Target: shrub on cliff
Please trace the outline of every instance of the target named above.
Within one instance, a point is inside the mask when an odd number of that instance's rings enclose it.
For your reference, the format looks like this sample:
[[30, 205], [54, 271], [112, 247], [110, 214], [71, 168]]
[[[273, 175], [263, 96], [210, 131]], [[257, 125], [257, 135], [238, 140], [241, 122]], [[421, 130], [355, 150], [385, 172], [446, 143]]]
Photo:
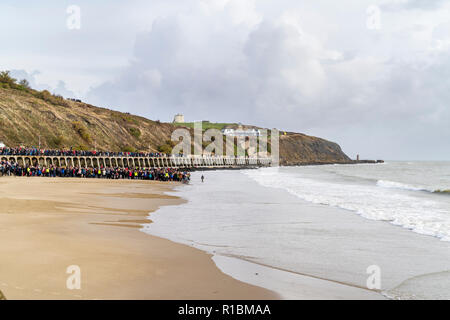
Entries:
[[75, 130], [82, 139], [89, 143], [91, 142], [91, 138], [87, 128], [80, 122], [79, 121], [75, 121], [73, 122], [72, 123], [73, 129]]
[[20, 81], [19, 84], [21, 86], [26, 89], [31, 89], [29, 82], [25, 79], [24, 79]]
[[131, 135], [137, 139], [141, 136], [141, 132], [138, 128], [132, 127], [128, 129], [130, 130], [129, 131]]
[[76, 145], [72, 148], [75, 150], [84, 151], [88, 151], [89, 149], [86, 145], [82, 144], [78, 144], [80, 145]]
[[0, 83], [8, 84], [11, 87], [15, 84], [17, 80], [11, 77], [10, 75], [10, 71], [1, 71], [0, 74]]
[[127, 146], [122, 147], [122, 152], [137, 152], [137, 149], [131, 146], [127, 145]]
[[64, 136], [61, 135], [57, 135], [59, 136], [53, 137], [50, 140], [50, 146], [53, 147], [60, 147], [64, 145], [65, 140]]
[[175, 142], [174, 142], [171, 140], [166, 140], [166, 142], [162, 145], [158, 146], [158, 152], [169, 154], [171, 153], [174, 146], [175, 146]]
[[68, 102], [60, 95], [55, 95], [51, 94], [48, 90], [45, 90], [41, 91], [37, 91], [34, 93], [35, 97], [36, 97], [50, 103], [54, 105], [58, 105], [66, 107], [68, 107], [70, 106]]

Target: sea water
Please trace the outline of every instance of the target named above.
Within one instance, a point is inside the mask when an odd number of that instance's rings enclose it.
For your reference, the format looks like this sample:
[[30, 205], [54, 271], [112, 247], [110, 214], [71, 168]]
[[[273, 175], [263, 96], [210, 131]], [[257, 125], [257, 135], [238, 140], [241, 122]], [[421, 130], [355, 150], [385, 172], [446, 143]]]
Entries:
[[[323, 281], [365, 289], [368, 266], [377, 265], [382, 269], [382, 292], [387, 296], [395, 298], [450, 298], [450, 289], [446, 284], [450, 283], [450, 195], [445, 191], [450, 189], [450, 163], [438, 162], [391, 162], [377, 165], [335, 165], [271, 168], [252, 170], [203, 172], [206, 178], [203, 184], [200, 178], [201, 172], [193, 173], [191, 184], [177, 187], [175, 194], [189, 200], [184, 204], [176, 207], [163, 207], [151, 215], [152, 224], [145, 225], [142, 231], [196, 247], [214, 255], [214, 260], [220, 269], [238, 279], [274, 290], [287, 298], [300, 298], [313, 293], [304, 291], [305, 286], [320, 288]], [[263, 268], [271, 268], [278, 272], [265, 272]], [[336, 294], [329, 298], [341, 298], [337, 288]], [[304, 276], [317, 282], [305, 282]], [[259, 264], [254, 269], [250, 264]]]

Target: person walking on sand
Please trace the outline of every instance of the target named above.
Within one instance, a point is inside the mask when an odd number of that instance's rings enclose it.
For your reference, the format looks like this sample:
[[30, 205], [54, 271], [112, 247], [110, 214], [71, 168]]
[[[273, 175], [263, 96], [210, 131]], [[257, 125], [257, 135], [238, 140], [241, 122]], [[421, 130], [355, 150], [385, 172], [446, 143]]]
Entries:
[[202, 174], [201, 178], [202, 184], [204, 181], [204, 176]]

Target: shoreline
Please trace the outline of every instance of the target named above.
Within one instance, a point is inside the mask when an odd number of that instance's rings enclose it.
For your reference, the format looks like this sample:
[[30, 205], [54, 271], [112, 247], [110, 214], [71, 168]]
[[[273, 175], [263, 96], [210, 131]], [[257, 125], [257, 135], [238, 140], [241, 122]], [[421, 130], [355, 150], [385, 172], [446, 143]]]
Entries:
[[[0, 181], [0, 190], [3, 204], [0, 210], [0, 254], [2, 261], [0, 268], [0, 289], [7, 299], [214, 299], [279, 299], [278, 295], [271, 291], [236, 280], [220, 271], [214, 263], [209, 254], [197, 249], [139, 231], [142, 223], [149, 223], [149, 214], [163, 206], [174, 206], [184, 202], [180, 197], [164, 194], [178, 184], [129, 180], [107, 181], [100, 179], [32, 178], [3, 177]], [[66, 284], [68, 276], [67, 266], [78, 265], [81, 271], [81, 290], [68, 290]]]
[[[284, 300], [392, 300], [381, 290], [373, 290], [360, 286], [353, 285], [353, 284], [307, 274], [304, 274], [267, 264], [255, 262], [241, 256], [214, 255], [213, 259], [217, 266], [220, 270], [238, 280], [274, 291]], [[285, 289], [290, 285], [296, 288], [289, 291]], [[281, 285], [276, 285], [275, 282], [284, 283]]]

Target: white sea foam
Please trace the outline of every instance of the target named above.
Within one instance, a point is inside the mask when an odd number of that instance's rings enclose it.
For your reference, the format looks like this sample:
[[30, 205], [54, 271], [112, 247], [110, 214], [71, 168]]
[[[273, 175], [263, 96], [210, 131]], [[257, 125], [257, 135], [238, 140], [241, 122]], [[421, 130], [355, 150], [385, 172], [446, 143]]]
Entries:
[[377, 185], [381, 187], [388, 188], [401, 189], [413, 191], [423, 191], [434, 192], [435, 190], [424, 188], [426, 187], [414, 186], [398, 182], [386, 180], [377, 180]]
[[[270, 168], [257, 171], [247, 171], [246, 174], [263, 186], [281, 188], [302, 199], [313, 203], [337, 207], [353, 211], [368, 219], [387, 221], [418, 233], [437, 237], [445, 241], [450, 241], [450, 204], [447, 198], [436, 196], [432, 194], [417, 194], [409, 191], [432, 191], [420, 186], [386, 180], [376, 180], [376, 185], [368, 182], [370, 174], [366, 174], [363, 179], [358, 175], [351, 180], [348, 176], [347, 168], [341, 175], [336, 175], [337, 166], [333, 166], [333, 172], [321, 167], [275, 168]], [[340, 178], [345, 175], [345, 179]]]

